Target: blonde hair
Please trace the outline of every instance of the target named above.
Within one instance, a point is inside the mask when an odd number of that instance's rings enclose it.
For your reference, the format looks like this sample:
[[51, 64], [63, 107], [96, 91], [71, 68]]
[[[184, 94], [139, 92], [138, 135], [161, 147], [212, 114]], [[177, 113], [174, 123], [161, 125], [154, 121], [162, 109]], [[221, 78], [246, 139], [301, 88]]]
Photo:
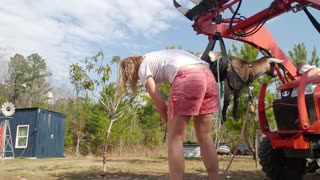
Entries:
[[117, 84], [117, 88], [116, 97], [117, 101], [119, 101], [126, 90], [126, 85], [128, 81], [129, 85], [129, 86], [132, 91], [133, 95], [135, 95], [137, 90], [137, 82], [139, 78], [138, 75], [138, 71], [140, 66], [143, 59], [143, 57], [141, 56], [131, 56], [122, 60], [120, 64], [119, 71], [119, 78]]

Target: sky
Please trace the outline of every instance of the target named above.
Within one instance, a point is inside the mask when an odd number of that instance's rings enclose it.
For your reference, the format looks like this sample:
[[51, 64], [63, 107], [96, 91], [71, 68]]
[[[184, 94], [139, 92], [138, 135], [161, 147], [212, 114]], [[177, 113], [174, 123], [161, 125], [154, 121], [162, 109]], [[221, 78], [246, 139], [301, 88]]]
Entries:
[[[53, 74], [54, 83], [68, 83], [68, 69], [71, 64], [78, 62], [86, 57], [96, 55], [99, 51], [103, 51], [106, 63], [110, 62], [112, 56], [119, 56], [123, 58], [131, 55], [142, 54], [161, 49], [174, 45], [181, 45], [183, 49], [195, 52], [203, 51], [209, 42], [205, 35], [197, 35], [191, 27], [192, 23], [174, 8], [172, 0], [57, 0], [0, 0], [0, 25], [0, 53], [7, 54], [2, 60], [1, 64], [7, 61], [17, 53], [27, 56], [33, 53], [37, 53], [46, 60], [47, 66]], [[278, 44], [286, 54], [296, 44], [304, 42], [310, 55], [314, 45], [318, 49], [318, 57], [320, 53], [320, 35], [311, 24], [302, 10], [298, 13], [288, 12], [267, 22], [265, 26], [271, 33]], [[268, 7], [272, 1], [268, 0], [252, 1], [244, 0], [240, 10], [240, 14], [247, 17]], [[185, 7], [193, 7], [193, 2], [185, 0], [176, 0]], [[310, 10], [319, 22], [320, 11]], [[230, 49], [232, 43], [237, 41], [225, 40], [226, 48]], [[224, 18], [231, 17], [230, 13], [226, 12], [222, 14]], [[116, 79], [116, 73], [113, 73], [112, 79]], [[5, 72], [2, 65], [1, 74]], [[114, 67], [113, 71], [118, 71]]]

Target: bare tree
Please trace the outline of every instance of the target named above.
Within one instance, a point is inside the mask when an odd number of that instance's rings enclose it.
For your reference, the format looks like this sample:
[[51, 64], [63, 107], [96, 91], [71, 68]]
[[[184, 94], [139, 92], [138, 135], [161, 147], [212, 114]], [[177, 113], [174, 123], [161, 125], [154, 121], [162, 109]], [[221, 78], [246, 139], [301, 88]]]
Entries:
[[106, 172], [106, 162], [108, 143], [109, 138], [111, 133], [112, 127], [114, 123], [122, 118], [124, 114], [126, 107], [130, 105], [129, 103], [120, 107], [122, 108], [118, 110], [120, 102], [116, 101], [115, 94], [115, 87], [114, 83], [110, 82], [111, 70], [111, 65], [120, 63], [120, 57], [116, 56], [112, 57], [110, 64], [103, 64], [103, 53], [99, 52], [98, 54], [92, 57], [86, 58], [82, 61], [83, 65], [82, 66], [77, 63], [70, 66], [70, 78], [77, 92], [83, 90], [90, 92], [92, 96], [98, 100], [103, 106], [108, 113], [109, 125], [106, 133], [104, 146], [103, 149], [103, 172]]

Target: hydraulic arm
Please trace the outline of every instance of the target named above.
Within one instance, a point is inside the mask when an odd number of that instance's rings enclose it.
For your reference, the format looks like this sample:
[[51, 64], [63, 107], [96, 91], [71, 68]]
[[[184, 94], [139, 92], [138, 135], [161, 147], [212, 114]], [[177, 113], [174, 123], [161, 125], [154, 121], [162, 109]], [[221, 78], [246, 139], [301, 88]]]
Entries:
[[[226, 0], [191, 0], [195, 5], [193, 8], [189, 9], [183, 7], [175, 0], [173, 0], [174, 6], [191, 21], [193, 21], [193, 29], [199, 34], [207, 35], [210, 40], [218, 31], [222, 37], [247, 43], [258, 49], [262, 52], [273, 56], [280, 59], [287, 60], [282, 65], [285, 71], [285, 75], [291, 80], [296, 79], [296, 69], [284, 52], [278, 46], [272, 36], [266, 28], [263, 27], [264, 23], [271, 19], [289, 11], [297, 12], [307, 7], [311, 7], [320, 10], [320, 0], [273, 0], [268, 7], [247, 18], [239, 17], [237, 16], [242, 4], [242, 0], [236, 0], [232, 1]], [[221, 13], [227, 9], [230, 9], [233, 14], [232, 17], [226, 18], [222, 18]], [[287, 81], [279, 70], [278, 75], [282, 81]], [[236, 11], [231, 7], [237, 6]]]

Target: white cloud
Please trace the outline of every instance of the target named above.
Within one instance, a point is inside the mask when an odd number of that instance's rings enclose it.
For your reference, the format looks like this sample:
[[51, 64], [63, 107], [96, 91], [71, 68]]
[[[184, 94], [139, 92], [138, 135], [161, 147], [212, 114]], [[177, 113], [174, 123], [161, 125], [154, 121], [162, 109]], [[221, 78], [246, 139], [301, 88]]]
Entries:
[[114, 44], [121, 42], [127, 43], [131, 41], [137, 36], [144, 35], [144, 39], [155, 35], [170, 28], [170, 22], [177, 18], [181, 18], [173, 7], [171, 0], [157, 1], [135, 0], [136, 1], [121, 0], [117, 1], [113, 0], [69, 0], [65, 1], [59, 0], [54, 1], [50, 0], [1, 0], [0, 15], [0, 47], [13, 49], [11, 56], [15, 53], [19, 53], [27, 56], [33, 53], [37, 53], [45, 59], [50, 69], [53, 71], [54, 75], [60, 77], [67, 76], [67, 72], [68, 65], [85, 57], [93, 55], [99, 50], [101, 45], [105, 47]]

